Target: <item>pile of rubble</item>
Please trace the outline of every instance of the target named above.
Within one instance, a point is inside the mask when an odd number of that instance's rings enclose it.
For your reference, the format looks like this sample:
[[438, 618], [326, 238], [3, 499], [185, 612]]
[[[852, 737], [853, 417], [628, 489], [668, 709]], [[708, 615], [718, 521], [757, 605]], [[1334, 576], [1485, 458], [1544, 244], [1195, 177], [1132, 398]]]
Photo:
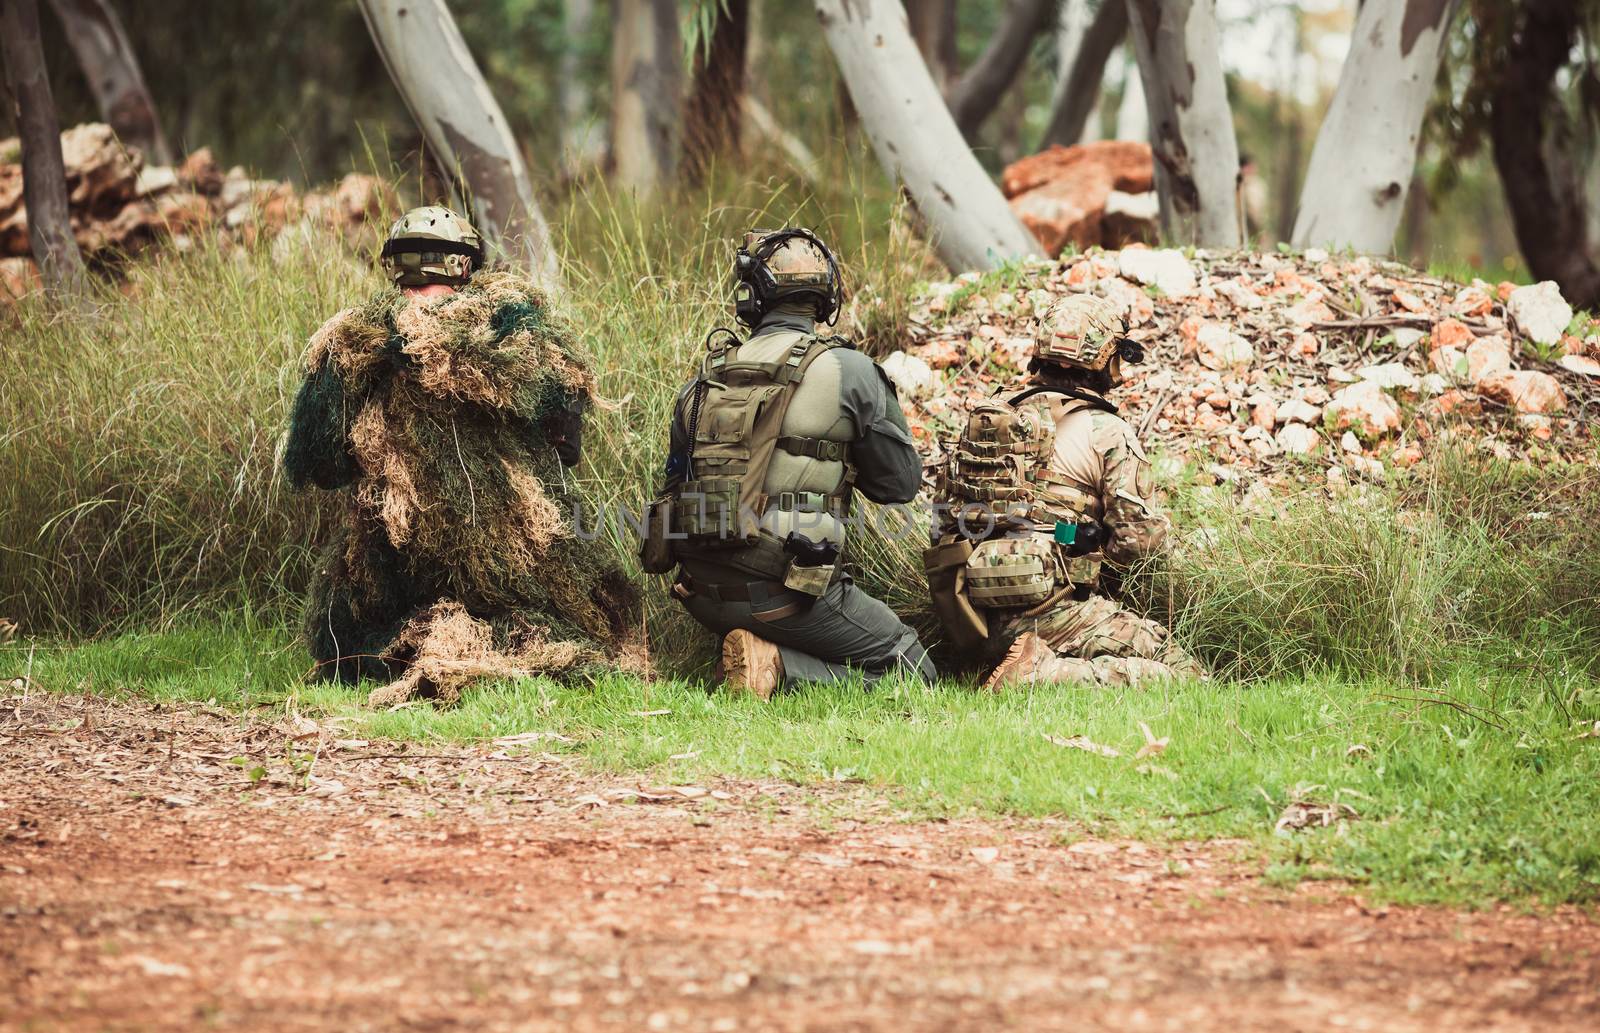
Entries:
[[886, 360], [919, 441], [933, 463], [957, 434], [973, 401], [1021, 386], [1039, 316], [1063, 293], [1094, 291], [1121, 307], [1148, 356], [1112, 396], [1148, 446], [1165, 452], [1169, 478], [1189, 464], [1203, 480], [1259, 491], [1272, 485], [1383, 480], [1391, 469], [1416, 464], [1431, 445], [1466, 433], [1484, 450], [1503, 458], [1594, 461], [1600, 397], [1600, 324], [1574, 314], [1554, 284], [1451, 283], [1398, 263], [1313, 250], [1297, 254], [1157, 250], [1133, 245], [1118, 252], [1100, 251], [932, 285], [914, 306], [902, 352]]
[[1069, 246], [1079, 252], [1095, 246], [1114, 249], [1156, 239], [1159, 204], [1155, 191], [1152, 149], [1146, 142], [1097, 141], [1068, 147], [1057, 145], [1015, 162], [1003, 171], [1001, 186], [1011, 208], [1053, 258]]
[[[225, 246], [275, 239], [286, 232], [330, 231], [357, 248], [374, 248], [381, 236], [383, 218], [399, 207], [393, 188], [375, 176], [352, 173], [330, 189], [299, 195], [288, 182], [251, 179], [240, 166], [223, 172], [208, 147], [192, 152], [179, 167], [145, 166], [140, 152], [123, 146], [108, 125], [91, 122], [68, 129], [61, 135], [73, 234], [88, 263], [113, 268], [118, 261], [157, 245], [188, 249], [205, 233], [216, 233]], [[0, 303], [36, 288], [39, 277], [30, 252], [18, 141], [0, 140]]]

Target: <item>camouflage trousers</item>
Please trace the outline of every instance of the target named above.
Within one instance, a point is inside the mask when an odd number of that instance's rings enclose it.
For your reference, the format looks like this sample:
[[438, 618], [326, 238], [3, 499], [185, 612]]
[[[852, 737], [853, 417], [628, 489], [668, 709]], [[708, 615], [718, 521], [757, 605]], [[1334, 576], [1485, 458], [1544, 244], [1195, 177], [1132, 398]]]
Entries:
[[1039, 616], [1013, 618], [990, 640], [1005, 650], [1021, 635], [1031, 631], [1049, 645], [1055, 656], [1042, 659], [1031, 672], [1019, 672], [1023, 681], [1036, 684], [1077, 683], [1104, 686], [1121, 686], [1174, 678], [1205, 679], [1207, 671], [1172, 639], [1170, 631], [1161, 624], [1133, 613], [1106, 596], [1093, 595], [1083, 600], [1070, 600]]

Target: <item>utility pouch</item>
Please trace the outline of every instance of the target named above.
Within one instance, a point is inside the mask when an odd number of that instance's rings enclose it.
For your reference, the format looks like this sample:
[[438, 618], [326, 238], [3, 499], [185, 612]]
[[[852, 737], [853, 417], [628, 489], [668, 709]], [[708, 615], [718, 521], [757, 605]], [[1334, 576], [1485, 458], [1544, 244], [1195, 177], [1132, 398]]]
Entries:
[[812, 597], [821, 597], [832, 582], [837, 568], [836, 564], [830, 564], [814, 566], [803, 566], [796, 562], [792, 562], [786, 572], [782, 582], [785, 587]]
[[669, 493], [655, 498], [646, 509], [646, 519], [639, 555], [640, 566], [645, 573], [660, 574], [670, 572], [676, 565], [669, 537], [675, 500]]
[[923, 562], [933, 607], [951, 644], [958, 649], [971, 649], [983, 643], [989, 636], [988, 616], [975, 608], [967, 593], [967, 579], [968, 563], [974, 550], [974, 544], [966, 538], [957, 537], [939, 543], [923, 551]]
[[977, 544], [967, 562], [968, 593], [975, 607], [1001, 610], [1031, 607], [1050, 597], [1055, 590], [1057, 576], [1056, 547], [1052, 541], [1041, 541], [1031, 537], [993, 539]]

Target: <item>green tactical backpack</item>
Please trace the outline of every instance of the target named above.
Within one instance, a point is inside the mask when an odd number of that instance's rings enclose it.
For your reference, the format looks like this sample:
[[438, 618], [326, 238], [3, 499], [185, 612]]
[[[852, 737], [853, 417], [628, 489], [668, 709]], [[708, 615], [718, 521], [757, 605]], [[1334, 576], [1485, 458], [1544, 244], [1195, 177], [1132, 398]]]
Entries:
[[[801, 511], [829, 512], [843, 520], [854, 475], [847, 443], [779, 433], [795, 392], [812, 363], [822, 354], [844, 343], [839, 339], [808, 336], [798, 340], [781, 360], [762, 363], [740, 361], [740, 341], [714, 348], [704, 360], [689, 403], [688, 428], [691, 441], [687, 475], [673, 500], [672, 527], [685, 537], [679, 543], [694, 549], [742, 548], [758, 544], [760, 519], [769, 507]], [[845, 476], [834, 493], [789, 492], [768, 496], [764, 490], [773, 456], [780, 449], [792, 454], [845, 463]]]

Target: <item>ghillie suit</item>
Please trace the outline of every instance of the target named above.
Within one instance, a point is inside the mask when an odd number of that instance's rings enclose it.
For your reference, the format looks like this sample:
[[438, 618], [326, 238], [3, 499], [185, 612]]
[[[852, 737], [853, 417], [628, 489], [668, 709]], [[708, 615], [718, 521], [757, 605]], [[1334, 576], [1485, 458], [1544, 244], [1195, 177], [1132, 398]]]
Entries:
[[[636, 625], [637, 601], [622, 572], [592, 544], [575, 540], [569, 521], [572, 505], [560, 464], [576, 462], [581, 414], [593, 393], [593, 376], [574, 344], [574, 332], [536, 288], [511, 273], [484, 272], [475, 276], [456, 293], [436, 298], [412, 297], [390, 288], [332, 318], [313, 336], [306, 357], [307, 377], [295, 404], [283, 462], [293, 487], [351, 488], [345, 532], [330, 545], [308, 599], [304, 632], [320, 673], [348, 682], [362, 676], [388, 679], [404, 666], [419, 629], [405, 626], [440, 601], [451, 600], [473, 617], [537, 630], [540, 642], [571, 642], [574, 654], [560, 669], [617, 652]], [[509, 650], [502, 627], [497, 645]]]

